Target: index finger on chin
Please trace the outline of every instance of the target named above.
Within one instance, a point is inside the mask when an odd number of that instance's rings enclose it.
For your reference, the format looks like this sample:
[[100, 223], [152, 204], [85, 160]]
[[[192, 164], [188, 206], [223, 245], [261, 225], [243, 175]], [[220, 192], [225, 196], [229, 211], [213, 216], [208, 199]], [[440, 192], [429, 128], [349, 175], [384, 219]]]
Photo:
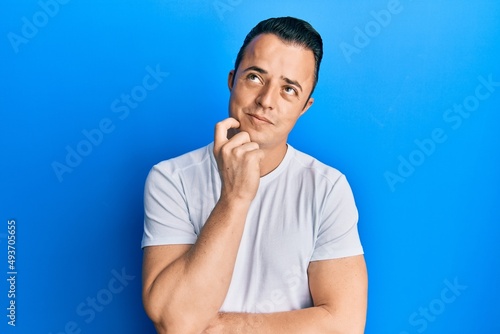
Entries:
[[227, 135], [229, 129], [234, 129], [239, 128], [240, 124], [235, 118], [229, 117], [217, 123], [215, 127], [214, 142], [214, 150], [218, 151], [222, 146], [222, 145], [228, 141]]

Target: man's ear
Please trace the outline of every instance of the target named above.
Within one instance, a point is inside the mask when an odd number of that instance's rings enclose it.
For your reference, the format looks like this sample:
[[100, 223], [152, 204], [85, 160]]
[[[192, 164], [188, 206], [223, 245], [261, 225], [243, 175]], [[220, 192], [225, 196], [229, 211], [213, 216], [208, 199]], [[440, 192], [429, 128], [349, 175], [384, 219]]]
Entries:
[[310, 97], [306, 103], [303, 109], [300, 114], [300, 116], [301, 116], [311, 107], [314, 102], [314, 98], [312, 97]]
[[235, 70], [234, 69], [230, 71], [228, 75], [228, 87], [230, 91], [231, 91], [233, 87], [234, 81]]

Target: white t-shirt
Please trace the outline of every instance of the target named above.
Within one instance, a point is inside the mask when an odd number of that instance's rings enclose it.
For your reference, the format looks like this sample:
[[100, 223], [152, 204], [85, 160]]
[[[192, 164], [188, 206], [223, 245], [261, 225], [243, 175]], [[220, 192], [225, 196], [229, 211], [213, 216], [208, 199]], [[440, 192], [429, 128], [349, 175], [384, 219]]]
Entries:
[[[337, 170], [328, 166], [288, 145], [285, 157], [276, 169], [260, 179], [259, 189], [249, 209], [230, 287], [221, 311], [263, 313], [294, 310], [313, 306], [307, 276], [308, 262], [363, 254], [357, 228], [358, 215], [351, 189], [344, 175]], [[142, 247], [171, 244], [194, 244], [203, 226], [220, 196], [221, 182], [211, 144], [205, 147], [155, 165], [150, 172], [146, 182], [144, 199], [145, 213]]]

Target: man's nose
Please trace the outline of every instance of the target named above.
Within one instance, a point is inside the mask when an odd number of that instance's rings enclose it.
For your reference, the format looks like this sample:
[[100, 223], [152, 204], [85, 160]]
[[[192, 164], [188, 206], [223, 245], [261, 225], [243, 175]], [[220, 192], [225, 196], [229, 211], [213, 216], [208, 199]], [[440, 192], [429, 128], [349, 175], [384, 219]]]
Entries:
[[262, 87], [256, 99], [256, 102], [261, 108], [266, 109], [274, 109], [276, 104], [277, 99], [279, 96], [279, 89], [280, 89], [277, 85], [267, 84]]

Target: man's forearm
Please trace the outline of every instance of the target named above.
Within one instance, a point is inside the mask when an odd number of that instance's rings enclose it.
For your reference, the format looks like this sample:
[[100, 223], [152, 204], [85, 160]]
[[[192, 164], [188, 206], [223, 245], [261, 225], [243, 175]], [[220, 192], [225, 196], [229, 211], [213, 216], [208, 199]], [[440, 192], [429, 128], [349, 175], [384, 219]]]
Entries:
[[212, 321], [210, 325], [203, 334], [264, 334], [273, 334], [277, 333], [298, 334], [344, 333], [354, 334], [363, 333], [364, 329], [364, 323], [358, 324], [350, 323], [348, 318], [337, 317], [334, 313], [330, 312], [325, 308], [320, 306], [286, 312], [268, 313], [219, 313], [218, 317]]
[[188, 252], [172, 263], [159, 274], [149, 289], [149, 295], [156, 310], [157, 318], [155, 322], [159, 328], [168, 333], [178, 333], [201, 332], [216, 315], [224, 300], [229, 287], [249, 205], [244, 202], [226, 201], [222, 200], [218, 202], [202, 230], [198, 239]]

